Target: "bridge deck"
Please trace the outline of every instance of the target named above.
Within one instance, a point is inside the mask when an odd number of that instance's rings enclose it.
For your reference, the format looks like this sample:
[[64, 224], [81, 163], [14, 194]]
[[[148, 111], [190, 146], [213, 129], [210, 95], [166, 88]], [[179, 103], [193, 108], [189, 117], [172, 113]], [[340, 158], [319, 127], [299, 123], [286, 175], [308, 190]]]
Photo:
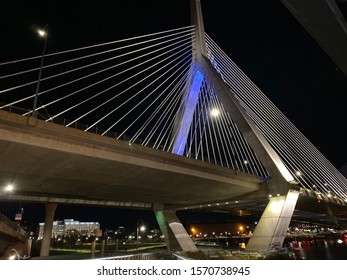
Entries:
[[0, 110], [0, 184], [12, 183], [26, 197], [30, 197], [65, 198], [67, 203], [70, 199], [109, 201], [157, 202], [169, 205], [184, 205], [231, 199], [246, 195], [259, 190], [261, 181], [255, 176], [214, 165], [209, 163], [183, 157], [135, 144], [130, 145], [126, 142], [54, 124], [9, 113]]

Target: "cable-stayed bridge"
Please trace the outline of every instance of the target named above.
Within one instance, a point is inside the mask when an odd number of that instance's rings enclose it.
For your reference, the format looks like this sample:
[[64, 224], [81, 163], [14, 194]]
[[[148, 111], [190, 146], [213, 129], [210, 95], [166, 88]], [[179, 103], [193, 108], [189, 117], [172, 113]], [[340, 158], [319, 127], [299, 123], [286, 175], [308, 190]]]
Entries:
[[[30, 200], [60, 203], [84, 203], [125, 207], [154, 208], [160, 222], [164, 215], [169, 224], [178, 223], [172, 213], [165, 212], [169, 205], [174, 209], [240, 200], [251, 197], [273, 197], [273, 202], [281, 205], [283, 196], [288, 200], [288, 191], [293, 190], [287, 210], [279, 211], [293, 213], [298, 194], [335, 205], [346, 206], [347, 181], [340, 173], [295, 127], [204, 31], [199, 3], [191, 0], [193, 25], [127, 39], [1, 63], [1, 87], [0, 91], [1, 111], [1, 183], [20, 182], [23, 197]], [[176, 236], [183, 230], [170, 227]], [[159, 222], [163, 231], [168, 229]], [[273, 245], [278, 241], [268, 241]]]

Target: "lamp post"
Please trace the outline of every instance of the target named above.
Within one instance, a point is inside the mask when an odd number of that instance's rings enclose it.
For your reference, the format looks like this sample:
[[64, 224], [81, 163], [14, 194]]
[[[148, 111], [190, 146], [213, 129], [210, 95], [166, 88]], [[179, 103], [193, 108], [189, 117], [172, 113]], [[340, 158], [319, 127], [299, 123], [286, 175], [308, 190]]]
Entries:
[[19, 206], [19, 210], [17, 214], [16, 213], [16, 218], [14, 218], [18, 221], [17, 228], [19, 231], [20, 229], [21, 223], [23, 218], [24, 208], [21, 207], [22, 201], [22, 196], [20, 202]]
[[[22, 196], [23, 196], [21, 191], [17, 191], [15, 192], [20, 193], [20, 198], [18, 214], [17, 212], [15, 216], [15, 221], [18, 221], [17, 228], [18, 231], [20, 229], [20, 225], [22, 220], [23, 212], [24, 214], [24, 209], [22, 207]], [[14, 185], [8, 184], [5, 188], [5, 193], [13, 193], [15, 190], [13, 186]]]
[[39, 36], [44, 38], [44, 44], [40, 67], [39, 72], [38, 79], [36, 87], [35, 95], [33, 104], [32, 117], [36, 117], [37, 116], [37, 112], [36, 111], [38, 95], [40, 87], [40, 84], [42, 72], [44, 60], [46, 49], [48, 33], [48, 25], [45, 25], [44, 29], [41, 29], [37, 30]]
[[137, 220], [136, 227], [136, 252], [138, 255], [138, 243], [139, 235], [139, 231], [144, 232], [146, 229], [144, 225], [139, 226], [139, 222], [141, 222], [141, 220]]

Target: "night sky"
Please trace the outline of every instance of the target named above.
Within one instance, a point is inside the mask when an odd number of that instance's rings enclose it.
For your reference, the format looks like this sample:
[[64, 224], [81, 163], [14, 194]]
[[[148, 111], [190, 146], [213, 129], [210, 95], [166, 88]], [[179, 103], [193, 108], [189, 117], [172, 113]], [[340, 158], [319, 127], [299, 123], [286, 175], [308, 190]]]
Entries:
[[[206, 32], [229, 56], [334, 166], [339, 170], [347, 161], [347, 147], [344, 133], [346, 126], [346, 104], [343, 98], [347, 91], [347, 78], [324, 52], [279, 0], [256, 1], [201, 0]], [[42, 54], [43, 42], [35, 33], [36, 28], [49, 24], [49, 35], [47, 43], [47, 53], [116, 40], [190, 25], [189, 12], [189, 0], [176, 0], [90, 1], [20, 1], [12, 0], [2, 4], [0, 15], [1, 46], [0, 61], [7, 61]], [[145, 212], [130, 212], [111, 209], [100, 209], [91, 214], [80, 214], [76, 207], [58, 206], [56, 218], [73, 218], [83, 220], [98, 220], [104, 227], [119, 222], [120, 225], [130, 219], [123, 219], [130, 213], [139, 214], [144, 219], [153, 219], [153, 214]], [[35, 214], [38, 208], [43, 210], [43, 206], [25, 206], [27, 223], [42, 221], [42, 216]], [[0, 212], [12, 216], [19, 206], [0, 202]]]

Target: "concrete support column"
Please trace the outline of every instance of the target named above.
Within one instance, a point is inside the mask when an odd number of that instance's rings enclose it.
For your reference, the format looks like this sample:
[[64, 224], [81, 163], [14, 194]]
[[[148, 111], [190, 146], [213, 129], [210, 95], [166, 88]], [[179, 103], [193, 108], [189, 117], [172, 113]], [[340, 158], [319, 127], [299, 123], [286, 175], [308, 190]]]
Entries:
[[101, 242], [101, 256], [104, 257], [105, 255], [105, 250], [106, 244], [104, 238]]
[[54, 216], [57, 205], [56, 203], [47, 203], [45, 206], [45, 221], [44, 228], [43, 237], [41, 245], [40, 256], [49, 256], [49, 253], [51, 240], [53, 225]]
[[94, 239], [91, 243], [91, 258], [95, 258], [96, 245], [96, 241]]
[[264, 253], [271, 250], [283, 247], [284, 238], [286, 237], [287, 232], [299, 195], [299, 191], [293, 190], [289, 190], [287, 196], [283, 196], [270, 198], [270, 200], [254, 232], [247, 245], [246, 250], [249, 251], [257, 251], [261, 253]]
[[154, 210], [157, 221], [161, 231], [165, 238], [165, 242], [167, 246], [169, 251], [178, 250], [176, 251], [194, 252], [198, 250], [194, 243], [187, 232], [182, 224], [179, 220], [175, 213], [175, 210], [164, 210], [163, 205], [159, 204], [154, 204]]
[[162, 234], [164, 236], [164, 240], [168, 249], [168, 251], [179, 250], [180, 250], [179, 245], [177, 241], [171, 231], [170, 231], [165, 218], [163, 211], [155, 211], [155, 216]]
[[31, 256], [32, 243], [32, 239], [29, 238], [26, 243], [27, 244], [27, 248], [28, 256]]

